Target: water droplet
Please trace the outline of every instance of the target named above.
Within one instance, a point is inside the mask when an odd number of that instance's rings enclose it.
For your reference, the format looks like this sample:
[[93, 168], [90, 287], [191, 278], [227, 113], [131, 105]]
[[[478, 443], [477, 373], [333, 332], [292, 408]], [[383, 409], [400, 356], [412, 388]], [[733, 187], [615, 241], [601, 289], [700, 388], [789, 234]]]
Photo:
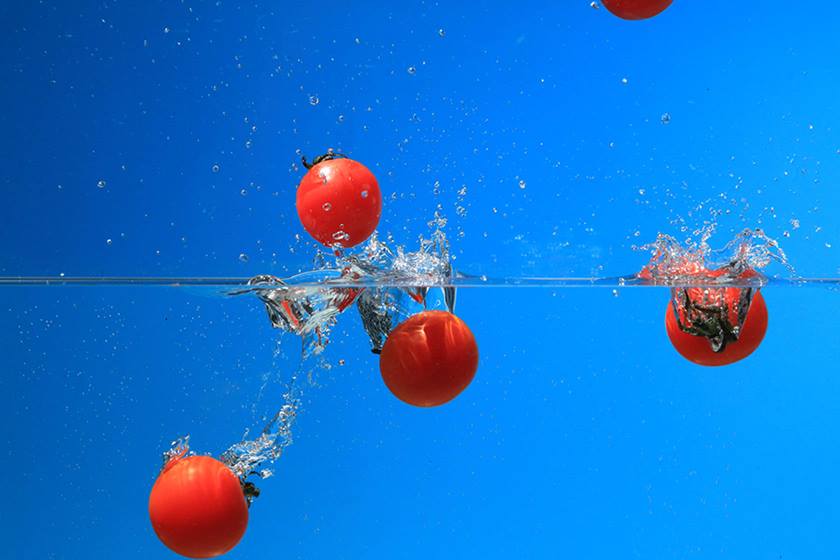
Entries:
[[104, 179], [100, 179], [97, 183], [97, 187], [100, 189], [104, 189], [106, 186], [106, 182]]
[[350, 236], [345, 232], [341, 230], [335, 232], [332, 236], [333, 239], [337, 241], [344, 241], [349, 240]]
[[220, 165], [218, 164], [213, 164], [211, 168], [211, 171], [214, 173], [218, 173], [220, 170]]
[[670, 113], [666, 112], [662, 114], [661, 119], [662, 124], [668, 125], [671, 121], [671, 117]]
[[327, 212], [331, 211], [332, 207], [331, 203], [327, 202], [325, 202], [322, 206], [323, 210]]
[[312, 106], [317, 106], [320, 102], [320, 98], [316, 95], [310, 95], [309, 98], [309, 104]]
[[239, 261], [244, 263], [248, 262], [249, 258], [249, 256], [245, 253], [240, 253], [238, 257], [238, 259]]
[[409, 66], [407, 69], [408, 74], [412, 75], [416, 74], [416, 67], [412, 66]]

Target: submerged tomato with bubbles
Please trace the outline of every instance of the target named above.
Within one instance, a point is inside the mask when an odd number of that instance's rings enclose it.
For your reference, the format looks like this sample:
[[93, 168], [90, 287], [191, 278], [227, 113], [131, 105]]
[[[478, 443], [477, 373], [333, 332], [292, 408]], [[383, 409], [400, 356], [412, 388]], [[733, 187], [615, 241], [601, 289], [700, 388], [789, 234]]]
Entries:
[[[668, 283], [680, 284], [671, 288], [671, 300], [667, 306], [665, 319], [666, 331], [671, 342], [680, 355], [694, 363], [706, 366], [719, 366], [731, 364], [746, 358], [756, 350], [764, 338], [768, 323], [768, 311], [758, 281], [762, 277], [753, 269], [731, 265], [709, 270], [698, 260], [687, 259], [676, 267], [672, 266], [665, 278]], [[646, 266], [638, 277], [648, 280], [663, 280], [663, 276], [656, 274], [655, 269]]]
[[178, 554], [191, 558], [210, 558], [222, 555], [234, 548], [245, 533], [248, 523], [248, 504], [239, 479], [227, 465], [211, 457], [197, 456], [176, 457], [169, 460], [158, 477], [150, 493], [148, 505], [150, 519], [155, 533], [166, 546]]

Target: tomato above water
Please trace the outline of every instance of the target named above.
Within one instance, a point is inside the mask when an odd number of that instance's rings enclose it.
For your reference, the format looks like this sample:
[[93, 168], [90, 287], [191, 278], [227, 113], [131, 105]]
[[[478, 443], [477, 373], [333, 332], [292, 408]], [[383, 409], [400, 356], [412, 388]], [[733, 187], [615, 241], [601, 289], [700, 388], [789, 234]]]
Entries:
[[[685, 358], [697, 364], [707, 366], [719, 366], [731, 364], [745, 358], [755, 351], [762, 341], [766, 332], [768, 323], [768, 313], [764, 299], [760, 292], [756, 292], [748, 310], [737, 340], [730, 342], [719, 353], [713, 350], [709, 340], [705, 337], [684, 332], [680, 327], [672, 303], [668, 304], [665, 320], [667, 333], [671, 342], [677, 351]], [[733, 288], [728, 288], [725, 297], [730, 306], [733, 301], [732, 293], [739, 290]]]
[[621, 18], [629, 20], [638, 20], [650, 18], [659, 14], [671, 5], [672, 0], [601, 0], [602, 4], [612, 13]]
[[248, 523], [248, 507], [239, 479], [226, 465], [215, 459], [205, 456], [191, 456], [184, 458], [174, 458], [166, 465], [153, 486], [149, 499], [149, 512], [152, 525], [157, 535], [166, 546], [178, 554], [192, 558], [210, 558], [226, 553], [238, 543], [244, 534]]
[[420, 407], [438, 406], [450, 401], [460, 394], [472, 381], [478, 366], [478, 349], [474, 336], [465, 323], [453, 314], [443, 311], [425, 311], [411, 317], [399, 325], [388, 335], [380, 356], [380, 371], [385, 384], [396, 397], [409, 404]]
[[305, 230], [319, 242], [329, 247], [338, 245], [347, 248], [363, 243], [374, 231], [378, 224], [382, 207], [381, 193], [375, 177], [369, 169], [357, 161], [342, 157], [320, 159], [310, 168], [299, 184], [296, 197], [297, 212]]

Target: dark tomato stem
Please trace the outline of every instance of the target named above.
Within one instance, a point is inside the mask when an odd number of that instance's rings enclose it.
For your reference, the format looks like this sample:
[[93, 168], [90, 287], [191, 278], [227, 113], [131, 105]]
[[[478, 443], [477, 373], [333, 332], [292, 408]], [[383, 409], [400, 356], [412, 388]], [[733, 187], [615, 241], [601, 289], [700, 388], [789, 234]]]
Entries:
[[343, 154], [334, 152], [330, 152], [318, 156], [313, 159], [311, 163], [307, 162], [306, 156], [302, 156], [301, 160], [303, 165], [306, 169], [310, 169], [316, 165], [324, 161], [333, 160], [331, 159], [347, 158], [347, 156]]

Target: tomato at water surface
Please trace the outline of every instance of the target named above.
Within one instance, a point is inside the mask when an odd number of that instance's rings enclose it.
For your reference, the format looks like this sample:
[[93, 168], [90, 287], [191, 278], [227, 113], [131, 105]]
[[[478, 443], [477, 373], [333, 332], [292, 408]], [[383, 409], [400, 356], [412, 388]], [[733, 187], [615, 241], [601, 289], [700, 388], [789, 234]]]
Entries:
[[327, 158], [319, 161], [310, 168], [299, 184], [296, 197], [296, 208], [304, 229], [319, 242], [327, 246], [353, 247], [367, 240], [377, 227], [381, 215], [382, 203], [381, 193], [376, 178], [368, 168], [354, 160], [342, 157]]
[[380, 356], [380, 370], [384, 383], [396, 397], [409, 404], [420, 407], [435, 407], [450, 401], [460, 394], [473, 380], [478, 366], [478, 348], [473, 334], [464, 322], [453, 314], [443, 311], [425, 311], [411, 317], [399, 325], [388, 335]]
[[[737, 340], [727, 343], [724, 349], [718, 353], [714, 351], [707, 338], [685, 332], [680, 328], [672, 303], [667, 305], [665, 321], [667, 334], [674, 347], [683, 357], [697, 364], [707, 366], [718, 366], [727, 365], [744, 359], [756, 350], [764, 338], [768, 323], [768, 314], [764, 298], [760, 292], [756, 292], [752, 300], [743, 325], [740, 330]], [[736, 295], [740, 290], [736, 288], [727, 288], [725, 295], [727, 306], [731, 311], [737, 299]]]
[[612, 13], [621, 18], [629, 20], [638, 20], [650, 18], [659, 14], [671, 5], [672, 0], [601, 0], [603, 5]]
[[158, 477], [151, 491], [149, 499], [149, 511], [151, 522], [156, 534], [165, 545], [178, 554], [192, 558], [209, 558], [221, 555], [232, 549], [244, 535], [248, 522], [248, 506], [238, 477], [222, 462], [207, 456], [191, 456], [170, 460]]

